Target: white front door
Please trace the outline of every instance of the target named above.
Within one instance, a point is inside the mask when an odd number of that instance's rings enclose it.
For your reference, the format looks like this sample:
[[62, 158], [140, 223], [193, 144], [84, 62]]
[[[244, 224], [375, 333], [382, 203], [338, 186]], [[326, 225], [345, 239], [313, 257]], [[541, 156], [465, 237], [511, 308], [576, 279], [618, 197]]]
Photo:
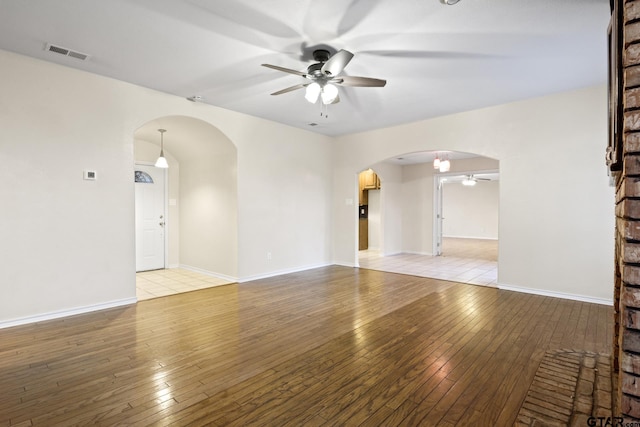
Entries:
[[152, 166], [135, 164], [135, 206], [136, 228], [136, 271], [144, 271], [165, 268], [165, 228], [166, 224], [165, 203], [165, 170]]

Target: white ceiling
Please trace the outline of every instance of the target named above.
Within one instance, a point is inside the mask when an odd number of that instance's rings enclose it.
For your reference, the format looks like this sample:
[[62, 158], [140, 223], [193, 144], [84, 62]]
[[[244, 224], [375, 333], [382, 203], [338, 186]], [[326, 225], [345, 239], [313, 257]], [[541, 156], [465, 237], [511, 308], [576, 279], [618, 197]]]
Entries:
[[[201, 95], [206, 103], [329, 135], [338, 135], [374, 129], [606, 82], [606, 35], [610, 0], [462, 0], [454, 6], [444, 6], [437, 0], [27, 0], [0, 0], [0, 48], [185, 97]], [[336, 50], [344, 48], [356, 54], [345, 70], [347, 75], [387, 79], [385, 88], [340, 88], [341, 103], [329, 106], [327, 118], [320, 117], [319, 107], [306, 102], [302, 90], [271, 97], [270, 93], [305, 81], [302, 77], [261, 67], [262, 62], [304, 71], [311, 62], [310, 52], [320, 44]], [[86, 62], [45, 51], [46, 42], [91, 55]]]

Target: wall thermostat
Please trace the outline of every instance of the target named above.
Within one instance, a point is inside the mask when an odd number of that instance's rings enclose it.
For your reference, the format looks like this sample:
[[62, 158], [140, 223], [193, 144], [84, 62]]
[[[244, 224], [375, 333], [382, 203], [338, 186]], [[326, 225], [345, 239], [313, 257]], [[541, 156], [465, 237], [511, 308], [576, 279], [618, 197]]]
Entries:
[[96, 171], [92, 170], [85, 170], [84, 173], [84, 179], [87, 180], [95, 180], [97, 179], [97, 175]]

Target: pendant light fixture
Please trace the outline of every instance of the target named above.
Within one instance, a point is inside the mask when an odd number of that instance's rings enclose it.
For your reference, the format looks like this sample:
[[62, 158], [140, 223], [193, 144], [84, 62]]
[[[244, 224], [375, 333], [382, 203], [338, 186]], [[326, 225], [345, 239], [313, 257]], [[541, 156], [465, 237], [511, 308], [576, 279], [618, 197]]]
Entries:
[[433, 163], [434, 170], [435, 169], [440, 169], [440, 165], [441, 161], [437, 152], [434, 160]]
[[160, 168], [169, 168], [168, 163], [165, 157], [164, 158], [163, 147], [163, 136], [166, 131], [165, 129], [158, 129], [158, 133], [159, 131], [161, 135], [161, 150], [160, 155], [157, 160], [155, 164], [155, 167]]

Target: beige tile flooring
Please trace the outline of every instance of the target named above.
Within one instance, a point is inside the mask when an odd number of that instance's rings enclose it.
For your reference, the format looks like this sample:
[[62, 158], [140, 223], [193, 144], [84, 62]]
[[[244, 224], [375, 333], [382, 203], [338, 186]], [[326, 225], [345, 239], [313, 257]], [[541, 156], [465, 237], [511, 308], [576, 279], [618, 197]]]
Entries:
[[[359, 251], [359, 263], [361, 268], [392, 272], [486, 286], [496, 286], [497, 274], [497, 252], [498, 242], [494, 240], [443, 238], [443, 256], [437, 257], [413, 254], [400, 254], [384, 257], [376, 250]], [[232, 282], [184, 269], [174, 268], [141, 272], [136, 274], [136, 293], [138, 300], [143, 300], [227, 284]]]
[[451, 238], [443, 238], [443, 255], [438, 257], [406, 253], [388, 256], [381, 256], [379, 251], [367, 250], [359, 252], [359, 266], [363, 268], [432, 278], [493, 287], [497, 287], [497, 262], [498, 240]]
[[143, 300], [180, 293], [232, 283], [223, 279], [216, 278], [180, 268], [175, 268], [171, 269], [165, 269], [148, 271], [136, 273], [136, 295], [138, 300]]

